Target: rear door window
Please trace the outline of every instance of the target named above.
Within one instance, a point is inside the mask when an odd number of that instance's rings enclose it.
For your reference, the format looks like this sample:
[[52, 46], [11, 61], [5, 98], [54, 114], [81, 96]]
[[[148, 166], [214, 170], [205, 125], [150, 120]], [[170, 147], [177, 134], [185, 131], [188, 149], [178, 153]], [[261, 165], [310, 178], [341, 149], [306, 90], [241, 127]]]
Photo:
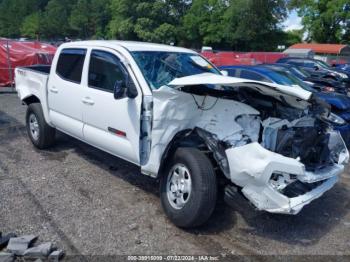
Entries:
[[83, 68], [86, 55], [86, 50], [84, 49], [63, 49], [60, 54], [57, 64], [56, 72], [59, 76], [65, 80], [80, 84], [81, 83], [82, 75]]
[[222, 70], [227, 71], [229, 76], [234, 77], [236, 76], [237, 70], [235, 69], [224, 69]]
[[300, 66], [304, 66], [304, 61], [300, 60], [289, 60], [288, 63], [293, 65]]
[[305, 61], [304, 63], [304, 67], [311, 68], [315, 68], [317, 66], [316, 63], [315, 63], [311, 61]]
[[242, 78], [258, 81], [266, 81], [266, 79], [264, 77], [257, 73], [250, 71], [246, 70], [242, 70], [241, 74], [241, 78]]

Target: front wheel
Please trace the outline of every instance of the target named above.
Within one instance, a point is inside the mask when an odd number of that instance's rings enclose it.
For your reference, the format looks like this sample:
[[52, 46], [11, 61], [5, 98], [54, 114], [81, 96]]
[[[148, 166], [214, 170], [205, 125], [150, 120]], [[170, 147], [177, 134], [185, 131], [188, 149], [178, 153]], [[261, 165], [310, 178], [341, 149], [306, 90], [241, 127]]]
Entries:
[[160, 184], [161, 200], [164, 211], [172, 222], [177, 226], [183, 228], [187, 228], [199, 226], [205, 223], [212, 214], [216, 204], [217, 192], [217, 185], [216, 176], [212, 165], [209, 159], [201, 152], [194, 148], [179, 148], [175, 153], [171, 160], [165, 169], [165, 173], [162, 175]]
[[51, 127], [46, 123], [41, 105], [38, 103], [34, 103], [29, 105], [27, 109], [26, 120], [27, 133], [33, 145], [39, 149], [45, 149], [53, 145], [55, 137], [55, 129]]

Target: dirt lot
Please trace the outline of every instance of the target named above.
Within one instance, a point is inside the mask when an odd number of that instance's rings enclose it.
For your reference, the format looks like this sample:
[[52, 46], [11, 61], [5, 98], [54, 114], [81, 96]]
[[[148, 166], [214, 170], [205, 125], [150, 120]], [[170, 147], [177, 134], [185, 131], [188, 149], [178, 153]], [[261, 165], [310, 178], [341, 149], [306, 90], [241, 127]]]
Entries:
[[185, 231], [178, 229], [169, 222], [163, 213], [160, 205], [157, 182], [140, 174], [137, 168], [121, 160], [61, 134], [57, 138], [57, 145], [50, 151], [40, 152], [34, 149], [27, 138], [24, 123], [25, 107], [21, 105], [15, 94], [0, 94], [0, 232], [16, 232], [20, 234], [39, 234], [41, 240], [52, 241], [65, 250], [67, 254], [98, 255], [160, 255], [219, 255], [223, 256], [233, 254], [252, 255], [267, 254], [271, 255], [284, 254], [343, 254], [350, 255], [350, 179], [348, 173], [343, 175], [340, 183], [320, 199], [308, 206], [297, 216], [273, 215], [257, 211], [245, 201], [239, 199], [232, 203], [227, 203], [220, 198], [217, 209], [207, 226], [195, 230]]

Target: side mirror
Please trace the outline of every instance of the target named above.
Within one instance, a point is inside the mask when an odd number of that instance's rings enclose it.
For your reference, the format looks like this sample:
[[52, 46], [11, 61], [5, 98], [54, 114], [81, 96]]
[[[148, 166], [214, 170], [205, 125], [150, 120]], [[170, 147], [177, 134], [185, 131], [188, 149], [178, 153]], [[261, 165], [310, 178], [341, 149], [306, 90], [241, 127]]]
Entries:
[[316, 66], [314, 66], [314, 70], [317, 71], [319, 70], [319, 68], [316, 64]]
[[127, 97], [131, 99], [133, 99], [137, 97], [138, 93], [137, 89], [135, 85], [131, 79], [130, 81], [128, 77], [126, 77], [125, 80], [117, 80], [114, 86], [114, 98], [117, 100], [123, 99], [123, 98]]
[[122, 80], [118, 80], [115, 82], [114, 89], [114, 98], [117, 100], [121, 99], [125, 97], [125, 93], [126, 87], [125, 82]]
[[229, 75], [228, 71], [224, 70], [223, 70], [221, 71], [220, 71], [223, 76], [229, 76]]
[[135, 99], [138, 95], [138, 92], [136, 87], [133, 81], [131, 80], [129, 80], [127, 84], [127, 94], [126, 92], [127, 97], [131, 99]]

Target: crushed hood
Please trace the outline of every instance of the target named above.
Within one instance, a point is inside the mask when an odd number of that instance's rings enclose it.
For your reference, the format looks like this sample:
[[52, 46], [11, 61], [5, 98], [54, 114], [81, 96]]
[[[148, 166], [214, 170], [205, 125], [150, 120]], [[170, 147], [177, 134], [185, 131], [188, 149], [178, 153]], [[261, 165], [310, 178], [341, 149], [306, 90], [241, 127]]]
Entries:
[[[287, 95], [301, 100], [308, 101], [312, 97], [312, 93], [301, 88], [302, 87], [293, 86], [293, 87], [250, 80], [248, 81], [245, 79], [238, 78], [219, 75], [211, 73], [202, 73], [204, 74], [194, 75], [190, 76], [181, 78], [177, 78], [168, 84], [168, 86], [179, 87], [202, 85], [224, 86], [227, 87], [245, 87], [257, 89], [261, 92], [267, 95], [277, 96], [280, 95]], [[217, 89], [217, 87], [213, 87], [213, 89]]]

